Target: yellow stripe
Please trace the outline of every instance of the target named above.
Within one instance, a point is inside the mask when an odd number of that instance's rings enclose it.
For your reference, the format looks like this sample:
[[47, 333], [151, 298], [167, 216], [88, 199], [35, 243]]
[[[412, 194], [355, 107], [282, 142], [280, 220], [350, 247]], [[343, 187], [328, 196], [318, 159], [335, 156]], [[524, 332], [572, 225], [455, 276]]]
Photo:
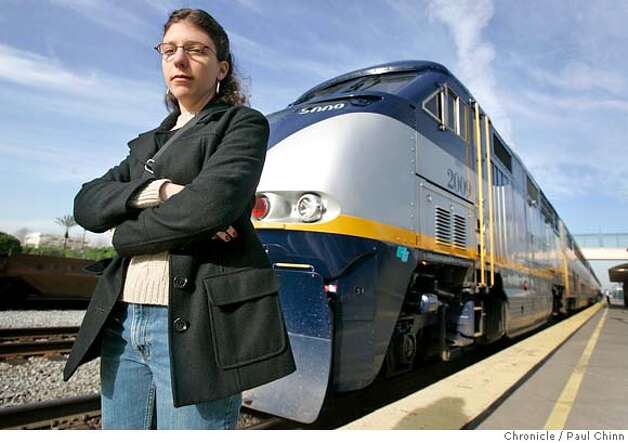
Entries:
[[381, 223], [374, 221], [353, 216], [343, 214], [328, 222], [312, 223], [277, 223], [261, 221], [253, 221], [253, 224], [256, 229], [275, 229], [348, 235], [394, 243], [411, 247], [416, 247], [417, 239], [417, 235], [411, 230]]
[[607, 316], [608, 310], [605, 309], [603, 316], [589, 340], [585, 349], [581, 357], [563, 390], [546, 423], [544, 429], [554, 430], [563, 429], [569, 416], [577, 395], [589, 361], [598, 339]]
[[[256, 229], [270, 229], [327, 233], [360, 237], [421, 249], [427, 251], [435, 252], [473, 260], [480, 259], [475, 248], [462, 249], [445, 246], [437, 243], [435, 238], [403, 228], [353, 216], [343, 214], [330, 221], [318, 223], [282, 223], [253, 220], [253, 224]], [[531, 274], [543, 278], [552, 279], [555, 271], [551, 268], [533, 268], [508, 260], [504, 257], [497, 256], [495, 262], [501, 267], [525, 274]]]
[[494, 287], [494, 277], [495, 269], [494, 265], [495, 261], [494, 246], [494, 223], [493, 200], [493, 183], [492, 174], [491, 151], [490, 122], [487, 115], [485, 119], [486, 156], [488, 193], [489, 217], [489, 234], [490, 256], [490, 285]]

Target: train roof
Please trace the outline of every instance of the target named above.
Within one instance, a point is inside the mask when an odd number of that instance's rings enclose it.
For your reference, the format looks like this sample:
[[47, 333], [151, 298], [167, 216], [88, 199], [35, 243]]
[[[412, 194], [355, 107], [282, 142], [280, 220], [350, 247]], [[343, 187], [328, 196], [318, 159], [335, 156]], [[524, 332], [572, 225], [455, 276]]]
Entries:
[[306, 101], [311, 94], [317, 91], [325, 89], [333, 85], [345, 82], [350, 80], [367, 76], [393, 73], [410, 72], [418, 73], [427, 72], [439, 72], [452, 78], [461, 90], [471, 98], [471, 95], [464, 85], [444, 66], [436, 62], [421, 60], [402, 60], [368, 67], [352, 71], [330, 79], [323, 82], [315, 86], [304, 93], [292, 103], [288, 106], [291, 106]]

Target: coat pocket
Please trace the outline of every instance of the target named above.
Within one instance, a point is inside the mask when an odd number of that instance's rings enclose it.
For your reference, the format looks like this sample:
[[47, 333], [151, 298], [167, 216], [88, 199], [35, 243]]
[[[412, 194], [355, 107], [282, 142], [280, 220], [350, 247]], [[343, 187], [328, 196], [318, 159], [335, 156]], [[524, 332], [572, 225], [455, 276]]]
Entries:
[[279, 354], [285, 350], [287, 343], [287, 337], [280, 304], [277, 279], [272, 268], [248, 268], [241, 271], [204, 278], [204, 284], [209, 303], [210, 326], [217, 364], [224, 369], [232, 368], [267, 359]]

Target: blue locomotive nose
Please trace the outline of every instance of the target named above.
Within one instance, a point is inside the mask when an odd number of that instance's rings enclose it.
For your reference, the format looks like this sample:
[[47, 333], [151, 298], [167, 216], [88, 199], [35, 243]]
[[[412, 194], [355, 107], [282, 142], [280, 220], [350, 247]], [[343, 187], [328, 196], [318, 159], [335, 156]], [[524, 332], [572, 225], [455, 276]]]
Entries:
[[289, 335], [290, 343], [297, 367], [297, 371], [285, 377], [249, 391], [245, 391], [243, 395], [244, 404], [248, 407], [301, 422], [312, 423], [317, 419], [326, 394], [331, 369], [332, 355], [332, 317], [324, 289], [323, 277], [312, 268], [308, 270], [274, 267], [280, 282], [280, 297]]

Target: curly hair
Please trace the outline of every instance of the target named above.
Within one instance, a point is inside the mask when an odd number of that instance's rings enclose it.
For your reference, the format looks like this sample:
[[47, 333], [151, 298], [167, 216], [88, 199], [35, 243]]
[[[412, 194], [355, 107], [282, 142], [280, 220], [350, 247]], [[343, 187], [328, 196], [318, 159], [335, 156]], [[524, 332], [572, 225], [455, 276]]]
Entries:
[[[228, 73], [220, 83], [220, 90], [215, 99], [220, 100], [232, 105], [248, 105], [248, 97], [243, 93], [241, 82], [236, 72], [233, 55], [231, 54], [229, 38], [222, 26], [206, 11], [199, 9], [182, 8], [174, 11], [170, 14], [168, 20], [165, 24], [163, 34], [165, 35], [171, 25], [182, 21], [186, 21], [196, 26], [208, 34], [216, 46], [216, 53], [219, 61], [227, 61], [229, 65]], [[172, 110], [180, 108], [177, 100], [171, 92], [167, 91], [165, 98], [165, 102], [168, 109]]]

